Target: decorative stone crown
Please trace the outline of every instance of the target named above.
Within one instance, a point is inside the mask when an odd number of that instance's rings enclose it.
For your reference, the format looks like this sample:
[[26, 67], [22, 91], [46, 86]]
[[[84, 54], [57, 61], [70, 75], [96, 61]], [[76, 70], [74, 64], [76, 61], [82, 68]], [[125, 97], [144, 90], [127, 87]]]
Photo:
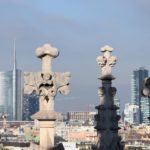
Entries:
[[98, 56], [96, 60], [99, 65], [100, 65], [102, 72], [102, 77], [106, 76], [105, 77], [113, 75], [112, 74], [112, 67], [116, 64], [117, 60], [118, 59], [114, 56], [111, 56], [111, 52], [113, 51], [113, 48], [107, 45], [103, 47], [102, 46], [101, 50], [103, 54], [103, 56]]

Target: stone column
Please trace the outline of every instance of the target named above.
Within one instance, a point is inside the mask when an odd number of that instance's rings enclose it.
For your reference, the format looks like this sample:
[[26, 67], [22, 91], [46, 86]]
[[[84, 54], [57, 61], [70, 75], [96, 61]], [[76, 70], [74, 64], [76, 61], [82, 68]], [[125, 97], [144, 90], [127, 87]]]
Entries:
[[100, 66], [102, 71], [102, 76], [98, 79], [102, 80], [102, 85], [103, 86], [99, 87], [98, 94], [100, 98], [100, 105], [95, 107], [98, 111], [98, 114], [94, 116], [97, 123], [95, 128], [97, 129], [98, 135], [98, 140], [97, 145], [94, 146], [93, 149], [98, 150], [123, 150], [123, 146], [121, 143], [121, 139], [118, 135], [118, 129], [119, 131], [118, 122], [121, 116], [117, 115], [117, 109], [120, 109], [115, 105], [114, 104], [114, 97], [116, 93], [116, 88], [111, 86], [112, 80], [116, 79], [112, 76], [112, 68], [116, 63], [117, 59], [115, 56], [111, 56], [111, 53], [113, 50], [114, 49], [108, 46], [104, 46], [101, 50], [103, 54], [103, 56], [99, 56], [96, 60], [97, 62]]
[[42, 71], [40, 77], [40, 81], [37, 87], [38, 95], [39, 93], [40, 108], [39, 112], [38, 112], [31, 117], [34, 119], [35, 119], [39, 120], [40, 132], [40, 146], [41, 150], [47, 150], [53, 147], [54, 147], [54, 133], [55, 121], [57, 117], [57, 113], [54, 110], [54, 100], [57, 93], [59, 92], [62, 94], [68, 94], [69, 90], [69, 86], [70, 74], [69, 72], [61, 73], [54, 73], [52, 70], [52, 62], [53, 58], [55, 58], [59, 55], [59, 51], [55, 48], [48, 44], [46, 44], [41, 47], [36, 49], [36, 56], [42, 60]]

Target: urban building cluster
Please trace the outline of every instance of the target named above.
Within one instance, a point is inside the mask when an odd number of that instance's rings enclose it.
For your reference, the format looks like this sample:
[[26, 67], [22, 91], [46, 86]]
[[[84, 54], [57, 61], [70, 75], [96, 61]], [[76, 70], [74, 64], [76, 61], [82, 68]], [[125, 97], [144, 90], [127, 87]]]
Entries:
[[[120, 119], [121, 112], [119, 108], [120, 108], [120, 99], [116, 97], [116, 88], [111, 86], [111, 81], [115, 78], [112, 76], [104, 76], [109, 72], [104, 72], [103, 78], [101, 78], [103, 86], [99, 88], [99, 95], [102, 101], [99, 106], [95, 106], [98, 112], [86, 111], [71, 111], [67, 113], [67, 117], [65, 120], [62, 114], [58, 114], [56, 119], [54, 110], [49, 111], [47, 112], [55, 115], [47, 121], [53, 121], [52, 127], [54, 130], [55, 139], [54, 141], [56, 146], [61, 142], [66, 150], [90, 150], [95, 145], [99, 146], [99, 137], [101, 136], [107, 139], [106, 134], [103, 134], [106, 129], [105, 127], [108, 127], [110, 136], [113, 132], [117, 140], [121, 135], [122, 141], [120, 139], [120, 147], [123, 140], [125, 144], [125, 150], [150, 150], [150, 127], [148, 126], [150, 122], [149, 118], [150, 116], [150, 99], [143, 96], [141, 92], [143, 88], [143, 81], [148, 75], [148, 70], [141, 66], [139, 69], [133, 71], [131, 78], [131, 102], [126, 104], [123, 112], [122, 119]], [[32, 115], [36, 113], [38, 117], [43, 113], [44, 101], [40, 111], [39, 112], [40, 106], [39, 98], [43, 96], [48, 102], [49, 98], [47, 95], [39, 95], [42, 93], [37, 94], [37, 85], [43, 86], [42, 89], [52, 87], [55, 85], [51, 83], [53, 82], [48, 82], [51, 85], [47, 85], [47, 79], [48, 78], [44, 78], [44, 83], [40, 84], [38, 83], [42, 78], [38, 76], [42, 74], [39, 72], [23, 72], [17, 68], [16, 59], [16, 53], [14, 50], [14, 63], [13, 70], [4, 72], [0, 72], [0, 111], [2, 122], [1, 120], [0, 125], [3, 130], [0, 130], [0, 145], [7, 149], [11, 149], [20, 147], [26, 149], [31, 148], [35, 149], [39, 146], [40, 140], [40, 123], [39, 118], [33, 120]], [[63, 86], [69, 85], [67, 81], [64, 83], [59, 81], [60, 86], [63, 83]], [[107, 108], [104, 104], [104, 101], [110, 99], [112, 100], [107, 103]], [[102, 51], [111, 53], [111, 49], [107, 50], [106, 49]], [[115, 64], [115, 58], [113, 56], [111, 61]], [[107, 126], [106, 119], [111, 125], [111, 127]], [[56, 96], [51, 95], [50, 99]], [[61, 78], [61, 74], [58, 74], [59, 78]], [[54, 106], [51, 102], [49, 106]], [[40, 57], [40, 58], [44, 56], [43, 53]], [[100, 64], [102, 61], [100, 56]], [[54, 89], [50, 92], [54, 93]], [[65, 89], [61, 89], [63, 93]], [[19, 140], [20, 145], [17, 144]], [[111, 72], [110, 68], [107, 69]], [[110, 120], [107, 118], [111, 118]]]

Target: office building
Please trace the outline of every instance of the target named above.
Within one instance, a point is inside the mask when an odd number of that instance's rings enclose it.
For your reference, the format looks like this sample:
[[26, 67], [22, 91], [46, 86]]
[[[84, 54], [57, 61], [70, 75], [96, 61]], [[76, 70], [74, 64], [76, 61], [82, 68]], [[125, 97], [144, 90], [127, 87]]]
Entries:
[[3, 114], [8, 114], [8, 119], [11, 120], [22, 120], [22, 91], [21, 82], [22, 84], [21, 78], [22, 80], [21, 70], [16, 70], [15, 76], [17, 77], [15, 79], [14, 76], [13, 71], [1, 72], [0, 73], [0, 113]]
[[16, 63], [16, 53], [14, 49], [14, 65], [13, 70], [4, 72], [0, 72], [0, 113], [3, 114], [8, 114], [8, 119], [11, 120], [22, 120], [22, 94], [23, 90], [22, 85], [22, 71], [18, 69], [17, 70]]
[[22, 71], [18, 69], [17, 68], [16, 55], [16, 51], [14, 46], [14, 65], [12, 73], [12, 92], [13, 90], [12, 95], [12, 99], [13, 115], [12, 113], [13, 117], [13, 120], [22, 120], [22, 106], [23, 90], [23, 80], [22, 76], [23, 78]]
[[143, 84], [144, 78], [148, 77], [148, 70], [143, 67], [141, 67], [138, 69], [133, 71], [131, 78], [131, 104], [136, 105], [138, 105], [139, 107], [141, 98], [142, 97], [141, 93], [142, 87], [143, 89]]
[[12, 115], [13, 114], [12, 107], [12, 71], [9, 71], [5, 72], [0, 72], [0, 114], [6, 114], [10, 115], [7, 117], [11, 120], [13, 118]]
[[142, 114], [141, 109], [141, 99], [145, 100], [144, 99], [146, 98], [142, 98], [141, 91], [142, 91], [144, 78], [148, 77], [148, 70], [143, 67], [140, 67], [140, 68], [133, 71], [131, 78], [131, 104], [133, 105], [137, 105], [139, 108], [140, 112], [139, 116], [140, 114], [139, 118], [140, 116], [140, 123], [142, 123], [142, 118], [141, 114], [142, 116], [141, 112]]

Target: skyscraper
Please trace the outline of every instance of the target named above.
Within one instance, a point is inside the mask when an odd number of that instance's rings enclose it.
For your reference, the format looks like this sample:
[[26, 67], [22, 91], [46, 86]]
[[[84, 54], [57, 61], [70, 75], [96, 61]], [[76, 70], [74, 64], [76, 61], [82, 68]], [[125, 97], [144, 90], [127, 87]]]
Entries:
[[23, 84], [22, 77], [22, 71], [18, 69], [17, 70], [16, 55], [15, 44], [14, 46], [14, 65], [13, 69], [12, 73], [13, 71], [12, 83], [12, 87], [13, 91], [12, 96], [13, 98], [12, 102], [13, 106], [13, 120], [22, 120], [22, 107], [23, 91], [23, 86], [22, 82]]
[[8, 119], [11, 120], [22, 120], [22, 93], [23, 89], [22, 82], [22, 71], [18, 69], [17, 70], [16, 63], [16, 56], [15, 47], [14, 50], [14, 65], [13, 70], [4, 72], [0, 72], [0, 112], [1, 114], [4, 113], [8, 114]]
[[12, 71], [9, 71], [5, 72], [0, 72], [0, 114], [9, 114], [8, 119], [11, 120], [12, 120], [13, 117], [12, 116], [13, 111], [12, 110]]
[[142, 98], [141, 90], [142, 92], [144, 78], [148, 77], [148, 70], [143, 67], [141, 67], [138, 69], [133, 71], [131, 78], [131, 103], [132, 105], [136, 105], [139, 106], [140, 116], [139, 114], [140, 122], [141, 123], [142, 123], [142, 119], [141, 116], [142, 118], [141, 114], [142, 116], [141, 107], [141, 99], [145, 100], [144, 99], [146, 98]]

